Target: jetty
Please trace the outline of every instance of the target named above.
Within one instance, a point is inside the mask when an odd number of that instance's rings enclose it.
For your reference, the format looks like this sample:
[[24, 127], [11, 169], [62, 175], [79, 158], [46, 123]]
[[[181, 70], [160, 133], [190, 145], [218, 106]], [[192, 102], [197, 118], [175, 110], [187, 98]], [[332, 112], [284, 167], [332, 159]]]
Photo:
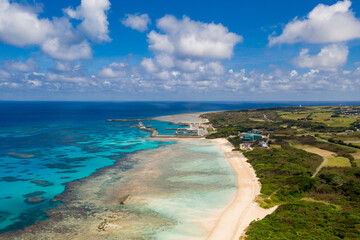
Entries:
[[132, 122], [137, 121], [135, 122], [144, 121], [149, 121], [154, 119], [149, 118], [147, 119], [107, 119], [106, 122]]
[[175, 135], [159, 135], [157, 131], [153, 128], [149, 127], [145, 127], [143, 123], [141, 122], [142, 121], [138, 122], [138, 127], [142, 130], [146, 131], [151, 132], [151, 137], [156, 138], [201, 138], [205, 137], [208, 133], [207, 131], [207, 127], [202, 124], [198, 123], [187, 123], [183, 122], [175, 123], [178, 125], [183, 126], [187, 126], [190, 128], [165, 128], [168, 130], [176, 130]]
[[149, 136], [154, 137], [158, 136], [158, 131], [157, 131], [153, 128], [146, 128], [142, 122], [140, 122], [142, 121], [138, 122], [138, 126], [140, 129], [151, 133], [152, 134]]
[[206, 124], [202, 123], [182, 122], [183, 121], [177, 122], [172, 122], [168, 124], [170, 125], [175, 125], [182, 126], [182, 128], [176, 127], [170, 127], [165, 129], [168, 130], [175, 130], [175, 135], [159, 135], [159, 133], [156, 128], [152, 128], [152, 126], [150, 125], [145, 126], [142, 121], [148, 121], [153, 119], [108, 119], [105, 121], [110, 122], [131, 122], [136, 121], [138, 122], [137, 127], [144, 131], [150, 132], [151, 133], [150, 137], [155, 138], [201, 138], [205, 137], [208, 133], [208, 129], [210, 126]]

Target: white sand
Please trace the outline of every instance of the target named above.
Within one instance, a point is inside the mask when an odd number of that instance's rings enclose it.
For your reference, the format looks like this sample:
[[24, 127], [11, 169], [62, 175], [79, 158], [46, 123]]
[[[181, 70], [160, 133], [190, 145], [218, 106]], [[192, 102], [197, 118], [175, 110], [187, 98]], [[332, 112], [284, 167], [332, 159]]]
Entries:
[[153, 118], [155, 120], [159, 121], [176, 122], [174, 123], [180, 122], [184, 122], [201, 123], [205, 123], [209, 120], [200, 118], [200, 115], [206, 113], [210, 113], [208, 112], [200, 112], [198, 113], [187, 113], [183, 114], [171, 115], [161, 116]]
[[225, 139], [214, 139], [212, 141], [218, 144], [225, 153], [237, 175], [238, 191], [236, 197], [224, 211], [218, 220], [214, 228], [206, 239], [213, 240], [238, 240], [240, 236], [244, 236], [245, 230], [253, 220], [258, 220], [275, 211], [277, 207], [274, 207], [270, 209], [262, 209], [255, 201], [256, 197], [260, 192], [261, 186], [252, 167], [246, 160], [247, 160], [243, 154], [237, 151], [232, 151], [233, 147], [232, 144]]
[[[227, 157], [237, 176], [238, 191], [235, 198], [230, 204], [222, 213], [216, 222], [214, 227], [206, 239], [211, 240], [238, 240], [241, 236], [245, 236], [246, 229], [252, 221], [262, 219], [269, 214], [273, 213], [276, 210], [277, 206], [269, 209], [265, 209], [259, 206], [260, 205], [256, 202], [256, 198], [260, 193], [261, 185], [252, 166], [247, 161], [244, 155], [238, 151], [232, 151], [233, 147], [231, 143], [225, 139], [213, 139], [212, 141], [218, 144]], [[159, 117], [156, 120], [173, 122], [191, 120], [198, 118], [198, 121], [207, 122], [207, 119], [202, 119], [199, 117], [202, 113], [193, 113], [191, 114], [184, 114]]]

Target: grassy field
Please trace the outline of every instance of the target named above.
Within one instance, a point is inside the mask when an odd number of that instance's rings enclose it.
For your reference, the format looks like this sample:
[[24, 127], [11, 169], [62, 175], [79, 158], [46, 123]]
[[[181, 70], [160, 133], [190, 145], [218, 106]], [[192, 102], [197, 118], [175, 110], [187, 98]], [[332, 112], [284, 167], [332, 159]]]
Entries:
[[340, 157], [327, 157], [327, 164], [326, 162], [325, 167], [351, 167], [351, 164], [348, 158]]
[[345, 141], [345, 143], [351, 143], [356, 146], [360, 146], [360, 142], [358, 141]]
[[335, 114], [332, 108], [317, 107], [306, 107], [306, 110], [305, 108], [301, 110], [297, 109], [293, 111], [277, 111], [277, 113], [282, 119], [287, 120], [297, 120], [306, 119], [311, 122], [325, 124], [326, 126], [333, 127], [351, 127], [351, 124], [358, 120], [360, 118], [350, 118], [342, 116], [336, 117], [331, 117]]
[[331, 121], [327, 121], [326, 124], [331, 127], [351, 127], [349, 126], [357, 120], [358, 119], [354, 118], [332, 118]]
[[294, 120], [302, 119], [307, 117], [309, 115], [307, 114], [286, 114], [281, 116], [283, 119]]
[[314, 120], [325, 120], [331, 118], [332, 113], [315, 113], [311, 115], [311, 118]]

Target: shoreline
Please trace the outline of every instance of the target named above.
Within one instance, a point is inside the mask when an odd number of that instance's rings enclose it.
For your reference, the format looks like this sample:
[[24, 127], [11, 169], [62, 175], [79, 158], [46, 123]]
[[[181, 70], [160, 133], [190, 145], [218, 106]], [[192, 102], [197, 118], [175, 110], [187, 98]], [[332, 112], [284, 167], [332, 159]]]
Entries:
[[[220, 217], [216, 222], [215, 226], [206, 239], [209, 240], [237, 240], [241, 237], [244, 237], [246, 229], [252, 221], [260, 220], [277, 210], [278, 205], [268, 209], [261, 208], [256, 201], [257, 196], [260, 194], [261, 189], [261, 185], [251, 164], [247, 162], [247, 158], [241, 153], [237, 151], [232, 151], [233, 147], [229, 141], [223, 138], [208, 140], [217, 144], [224, 153], [237, 176], [237, 183], [238, 187], [236, 196], [233, 200], [222, 213]], [[155, 118], [153, 119], [160, 121], [165, 121], [174, 122], [184, 120], [188, 118], [197, 118], [201, 122], [208, 122], [208, 119], [200, 118], [200, 115], [206, 112], [201, 112], [199, 113], [192, 113], [163, 116]], [[221, 111], [212, 111], [216, 113]]]
[[[112, 186], [120, 180], [117, 180], [113, 183], [107, 183], [114, 175], [123, 176], [116, 172], [121, 169], [121, 162], [116, 161], [113, 165], [98, 169], [90, 176], [67, 183], [64, 192], [58, 195], [53, 201], [63, 201], [65, 204], [47, 211], [49, 218], [29, 226], [24, 229], [13, 232], [8, 232], [0, 235], [0, 239], [7, 236], [21, 239], [24, 235], [30, 237], [29, 239], [36, 239], [37, 233], [44, 237], [42, 232], [46, 229], [51, 229], [48, 236], [52, 236], [55, 239], [61, 239], [63, 227], [68, 226], [65, 220], [69, 218], [72, 225], [80, 227], [74, 232], [69, 232], [65, 234], [68, 236], [78, 236], [74, 239], [85, 239], [92, 236], [104, 236], [105, 232], [101, 233], [97, 229], [103, 223], [104, 227], [109, 227], [110, 235], [115, 234], [122, 228], [117, 217], [114, 221], [114, 216], [108, 218], [106, 215], [111, 216], [112, 209], [117, 206], [119, 198], [126, 196], [130, 193], [130, 206], [139, 204], [144, 201], [140, 189], [149, 190], [140, 186], [143, 184], [138, 181], [130, 182], [118, 189]], [[250, 222], [264, 217], [275, 210], [275, 208], [266, 210], [259, 207], [254, 198], [260, 193], [261, 186], [257, 180], [255, 173], [250, 164], [246, 162], [246, 158], [239, 152], [233, 152], [231, 143], [224, 139], [220, 139], [210, 140], [202, 138], [196, 139], [180, 139], [172, 138], [164, 139], [159, 138], [154, 141], [156, 141], [199, 142], [211, 142], [217, 145], [224, 154], [235, 173], [237, 188], [235, 198], [222, 208], [220, 208], [209, 223], [209, 219], [195, 220], [200, 224], [205, 226], [208, 233], [203, 239], [239, 239]], [[144, 153], [160, 153], [167, 148], [165, 144], [155, 149], [149, 150], [139, 150], [126, 156], [126, 158], [132, 159], [136, 159]], [[72, 208], [80, 214], [83, 219], [78, 223], [73, 221], [74, 217], [68, 208]], [[153, 179], [153, 174], [160, 174], [152, 167], [142, 172], [149, 175], [149, 179]], [[194, 113], [190, 114], [183, 114], [173, 115], [177, 118], [182, 118], [188, 116], [199, 118], [201, 113]], [[92, 214], [102, 216], [103, 221], [99, 226], [99, 221], [87, 215], [86, 211], [93, 212]], [[94, 181], [95, 179], [102, 180], [106, 184], [106, 190], [101, 190], [102, 185], [97, 186]], [[140, 161], [134, 161], [140, 163], [133, 165], [135, 169], [146, 167], [148, 163]], [[161, 162], [154, 155], [150, 155], [151, 162], [157, 165]], [[84, 230], [90, 226], [91, 230], [82, 237], [76, 234]], [[107, 195], [101, 196], [102, 202], [93, 197], [99, 193]], [[88, 204], [96, 206], [101, 206], [100, 208], [88, 209]], [[157, 218], [155, 216], [151, 216], [148, 220]], [[122, 213], [116, 210], [117, 214], [121, 215]], [[175, 118], [170, 115], [171, 120]], [[162, 121], [172, 121], [168, 119]], [[65, 216], [68, 211], [69, 216]], [[123, 219], [128, 216], [122, 216]]]
[[[196, 120], [196, 122], [202, 123], [206, 123], [209, 121], [206, 119], [200, 118], [200, 115], [207, 113], [211, 113], [220, 112], [223, 110], [219, 110], [219, 111], [198, 112], [192, 113], [185, 113], [181, 114], [169, 115], [160, 116], [152, 118], [153, 120], [160, 121], [164, 121], [168, 122], [177, 123], [182, 121], [185, 122], [191, 120]], [[225, 109], [224, 111], [226, 111]]]
[[256, 198], [260, 193], [261, 185], [252, 166], [247, 161], [244, 155], [240, 152], [232, 151], [233, 147], [232, 144], [225, 139], [214, 139], [210, 141], [217, 143], [223, 151], [237, 175], [238, 190], [235, 198], [228, 206], [221, 215], [216, 224], [206, 239], [209, 240], [215, 240], [219, 239], [226, 240], [237, 240], [245, 234], [245, 231], [252, 221], [260, 220], [269, 214], [273, 213], [277, 208], [277, 206], [269, 209], [265, 209], [259, 206], [260, 205], [256, 202]]
[[[104, 238], [117, 239], [127, 236], [127, 239], [179, 239], [198, 240], [205, 239], [223, 211], [232, 200], [237, 191], [236, 176], [226, 158], [217, 144], [204, 139], [174, 139], [178, 143], [167, 145], [161, 145], [155, 149], [139, 150], [126, 156], [126, 161], [119, 160], [113, 165], [99, 169], [90, 176], [68, 183], [65, 191], [55, 199], [64, 203], [48, 211], [49, 218], [20, 230], [5, 233], [0, 235], [0, 239], [65, 239], [100, 239]], [[126, 172], [121, 172], [124, 163], [129, 163], [134, 167]], [[158, 139], [167, 142], [172, 139]], [[123, 204], [125, 197], [127, 201]]]

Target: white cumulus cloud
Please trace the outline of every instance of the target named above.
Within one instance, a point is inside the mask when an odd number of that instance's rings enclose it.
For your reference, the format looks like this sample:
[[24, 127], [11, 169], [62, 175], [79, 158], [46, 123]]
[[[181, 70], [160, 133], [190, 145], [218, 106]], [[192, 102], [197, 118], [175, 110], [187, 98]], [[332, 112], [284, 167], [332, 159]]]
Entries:
[[297, 71], [296, 70], [292, 70], [289, 75], [290, 79], [291, 78], [295, 77], [299, 75]]
[[11, 3], [7, 0], [0, 0], [0, 40], [4, 42], [15, 46], [22, 47], [26, 45], [35, 45], [40, 44], [45, 41], [49, 34], [52, 34], [54, 31], [53, 26], [50, 20], [46, 19], [39, 19], [36, 13], [29, 8], [25, 8], [20, 5], [16, 3]]
[[300, 19], [296, 18], [287, 24], [283, 30], [282, 34], [278, 36], [273, 36], [269, 37], [269, 45], [271, 46], [276, 44], [301, 42], [314, 43], [332, 43], [346, 41], [358, 38], [360, 38], [360, 21], [355, 16], [350, 8], [352, 4], [350, 0], [346, 0], [342, 1], [339, 1], [331, 6], [322, 4], [317, 5], [306, 17]]
[[24, 62], [20, 61], [16, 62], [17, 61], [6, 61], [3, 63], [6, 70], [7, 69], [8, 71], [23, 72], [32, 72], [37, 71], [39, 67], [38, 66], [36, 62], [33, 59], [29, 58], [28, 60]]
[[107, 18], [106, 11], [110, 10], [110, 5], [111, 5], [109, 0], [82, 0], [80, 5], [74, 10], [70, 8], [66, 9], [65, 11], [71, 18], [78, 19], [82, 20], [81, 25], [80, 23], [79, 29], [87, 35], [91, 39], [99, 42], [106, 41], [110, 41], [108, 26], [109, 24]]
[[235, 45], [242, 41], [242, 37], [236, 34], [231, 32], [221, 24], [207, 23], [192, 20], [185, 16], [180, 20], [171, 15], [167, 15], [157, 20], [157, 25], [158, 31], [151, 31], [148, 35], [149, 48], [154, 51], [154, 58], [144, 58], [140, 65], [156, 82], [156, 79], [171, 81], [166, 86], [193, 84], [200, 81], [203, 83], [210, 82], [215, 83], [214, 79], [220, 76], [226, 72], [226, 68], [222, 65], [221, 60], [228, 59], [232, 57]]
[[148, 25], [152, 22], [151, 21], [149, 17], [148, 14], [140, 14], [142, 15], [136, 14], [127, 14], [124, 16], [126, 17], [121, 20], [122, 24], [126, 26], [139, 31], [142, 32], [146, 31], [148, 29]]
[[114, 62], [109, 65], [110, 66], [104, 67], [99, 71], [98, 76], [104, 78], [113, 78], [124, 77], [127, 75], [128, 69], [128, 65], [125, 63], [122, 62], [118, 63]]
[[340, 66], [344, 65], [346, 63], [348, 54], [349, 52], [348, 47], [335, 44], [323, 47], [319, 53], [315, 55], [310, 55], [308, 49], [302, 49], [298, 57], [293, 60], [295, 65], [301, 68], [312, 68], [326, 70], [334, 71]]
[[96, 42], [109, 41], [108, 31], [108, 24], [106, 12], [110, 7], [110, 2], [107, 0], [82, 0], [81, 4], [75, 11], [69, 8], [65, 10], [68, 16], [81, 20], [77, 30], [66, 16], [60, 18], [54, 17], [51, 20], [46, 18], [41, 18], [37, 12], [32, 7], [24, 7], [23, 5], [7, 0], [0, 0], [0, 41], [14, 46], [21, 47], [32, 45], [38, 46], [47, 54], [56, 59], [65, 60], [87, 59], [91, 58], [92, 52], [88, 39]]
[[83, 41], [79, 43], [75, 43], [69, 44], [63, 41], [62, 41], [58, 38], [54, 38], [47, 40], [42, 46], [42, 50], [46, 53], [52, 57], [56, 59], [67, 60], [72, 61], [70, 60], [83, 59], [90, 59], [92, 55], [92, 51], [90, 46], [88, 42], [87, 41]]
[[237, 43], [241, 42], [243, 38], [235, 33], [229, 32], [229, 30], [221, 24], [209, 23], [203, 23], [198, 21], [194, 21], [185, 16], [180, 20], [171, 15], [167, 15], [157, 21], [157, 26], [162, 33], [151, 31], [148, 35], [148, 40], [150, 44], [149, 48], [155, 51], [165, 52], [169, 54], [174, 54], [183, 57], [211, 59], [227, 59], [232, 57], [234, 47]]
[[155, 63], [154, 64], [154, 60], [150, 58], [145, 58], [141, 61], [140, 66], [141, 66], [149, 73], [153, 73], [157, 71], [158, 71], [158, 69]]

